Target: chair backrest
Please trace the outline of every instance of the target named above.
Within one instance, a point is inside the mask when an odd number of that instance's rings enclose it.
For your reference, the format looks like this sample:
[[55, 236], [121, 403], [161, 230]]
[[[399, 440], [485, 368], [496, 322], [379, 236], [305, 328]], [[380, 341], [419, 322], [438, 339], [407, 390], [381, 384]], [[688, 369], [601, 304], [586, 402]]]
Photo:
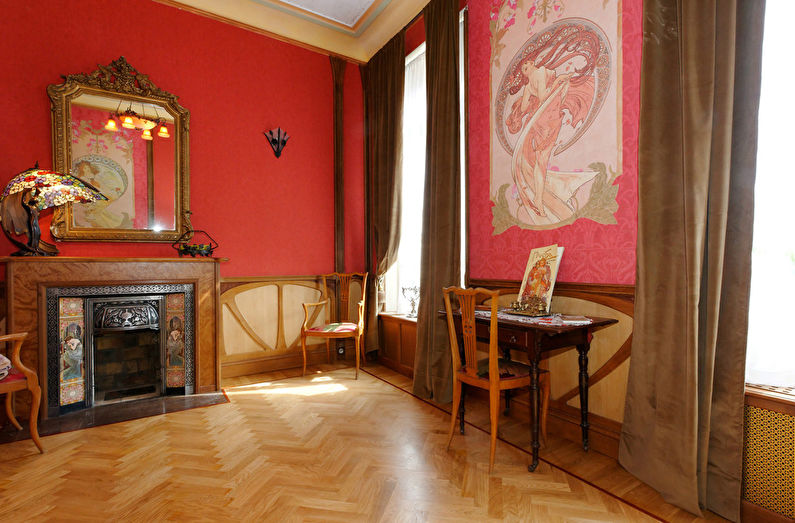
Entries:
[[[337, 300], [335, 307], [334, 321], [345, 322], [350, 321], [349, 313], [350, 309], [351, 284], [356, 281], [361, 281], [362, 297], [357, 306], [358, 316], [357, 321], [362, 324], [364, 320], [364, 305], [367, 293], [366, 288], [368, 273], [332, 273], [321, 275], [324, 292], [323, 299], [329, 299], [331, 296], [329, 285], [334, 281]], [[331, 306], [326, 307], [328, 319], [331, 319]]]
[[[493, 291], [483, 288], [465, 289], [457, 287], [448, 287], [443, 289], [444, 299], [454, 371], [464, 370], [466, 374], [474, 377], [478, 375], [477, 347], [475, 317], [476, 306], [480, 298], [491, 299], [490, 308], [491, 314], [489, 334], [489, 381], [494, 382], [499, 381], [498, 363], [498, 321], [499, 291]], [[458, 343], [458, 337], [455, 327], [456, 321], [451, 301], [451, 295], [455, 296], [458, 306], [462, 328], [463, 351], [464, 359], [462, 363], [461, 359], [461, 353]]]

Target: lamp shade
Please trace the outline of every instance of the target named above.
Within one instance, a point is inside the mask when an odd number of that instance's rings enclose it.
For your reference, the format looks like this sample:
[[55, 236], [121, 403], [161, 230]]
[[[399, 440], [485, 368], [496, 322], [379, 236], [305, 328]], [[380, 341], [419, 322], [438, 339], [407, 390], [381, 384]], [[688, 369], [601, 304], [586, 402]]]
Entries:
[[[11, 179], [0, 196], [0, 226], [10, 241], [21, 249], [11, 256], [22, 256], [55, 255], [59, 252], [55, 246], [41, 239], [41, 231], [38, 223], [39, 211], [52, 207], [59, 206], [69, 202], [84, 203], [108, 199], [90, 184], [70, 175], [41, 169], [37, 166], [22, 172]], [[22, 234], [27, 234], [27, 243], [23, 243], [15, 237]]]
[[108, 199], [92, 185], [73, 176], [43, 169], [34, 168], [25, 171], [12, 178], [6, 186], [0, 198], [4, 199], [10, 195], [30, 189], [34, 190], [34, 201], [37, 209], [42, 210], [52, 207], [62, 205], [68, 202], [87, 203], [95, 201], [106, 200]]

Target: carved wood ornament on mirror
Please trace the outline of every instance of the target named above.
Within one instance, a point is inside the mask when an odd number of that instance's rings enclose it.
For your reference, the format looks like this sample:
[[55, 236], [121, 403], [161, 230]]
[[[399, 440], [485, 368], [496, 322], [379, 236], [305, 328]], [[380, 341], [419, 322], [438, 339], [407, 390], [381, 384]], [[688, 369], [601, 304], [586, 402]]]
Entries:
[[[133, 67], [122, 57], [106, 66], [99, 65], [97, 70], [89, 74], [78, 74], [63, 76], [65, 82], [48, 86], [47, 91], [51, 100], [54, 167], [56, 171], [70, 173], [96, 186], [110, 201], [89, 204], [68, 204], [56, 208], [50, 230], [57, 240], [74, 241], [90, 240], [140, 242], [174, 241], [191, 228], [189, 198], [189, 112], [177, 102], [177, 96], [161, 89]], [[151, 130], [152, 139], [142, 139], [142, 127], [126, 129], [119, 125], [116, 132], [105, 127], [109, 118], [121, 122], [120, 116], [127, 110], [142, 118], [136, 122], [158, 122], [158, 126]], [[160, 125], [166, 128], [162, 135], [157, 135]]]

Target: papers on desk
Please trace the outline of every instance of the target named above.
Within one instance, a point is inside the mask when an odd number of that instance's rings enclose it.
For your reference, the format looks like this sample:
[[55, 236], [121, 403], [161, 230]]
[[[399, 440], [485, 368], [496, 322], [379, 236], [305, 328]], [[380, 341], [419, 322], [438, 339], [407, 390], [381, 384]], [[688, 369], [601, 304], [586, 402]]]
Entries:
[[[535, 325], [556, 327], [563, 326], [580, 326], [592, 324], [592, 319], [583, 316], [565, 315], [558, 313], [546, 316], [535, 317], [531, 317], [523, 315], [513, 314], [511, 309], [499, 309], [497, 318]], [[474, 316], [488, 319], [491, 315], [490, 311], [480, 310], [476, 310]]]

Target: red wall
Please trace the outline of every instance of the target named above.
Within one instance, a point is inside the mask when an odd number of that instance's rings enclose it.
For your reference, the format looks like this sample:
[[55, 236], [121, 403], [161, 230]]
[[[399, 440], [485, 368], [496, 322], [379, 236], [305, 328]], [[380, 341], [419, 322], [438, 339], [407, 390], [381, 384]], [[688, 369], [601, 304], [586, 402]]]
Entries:
[[[14, 133], [0, 142], [0, 153], [5, 171], [0, 174], [0, 184], [39, 160], [41, 167], [52, 167], [50, 116], [46, 85], [61, 82], [60, 75], [92, 71], [122, 55], [160, 87], [178, 95], [180, 103], [191, 112], [190, 147], [192, 220], [194, 228], [206, 230], [221, 244], [214, 254], [231, 259], [220, 267], [223, 277], [318, 273], [333, 270], [333, 173], [332, 84], [329, 57], [148, 0], [52, 0], [6, 3], [0, 23], [0, 84], [2, 91], [0, 110], [7, 122], [13, 122]], [[348, 220], [346, 227], [346, 257], [349, 267], [363, 267], [362, 209], [355, 197], [363, 192], [361, 84], [355, 67], [349, 66], [346, 76], [346, 128], [351, 138], [345, 149]], [[124, 243], [66, 242], [57, 244], [63, 256], [174, 257], [175, 253], [168, 243]], [[292, 136], [279, 159], [275, 158], [261, 131], [280, 126]], [[45, 211], [41, 221], [44, 239], [49, 241], [50, 212]], [[0, 255], [9, 254], [13, 248], [4, 237], [0, 238]], [[123, 24], [142, 37], [128, 36], [122, 30]]]
[[635, 251], [637, 228], [637, 149], [640, 77], [642, 0], [623, 0], [622, 33], [623, 173], [619, 178], [617, 225], [603, 225], [582, 218], [570, 225], [547, 231], [520, 230], [514, 226], [499, 236], [492, 236], [492, 204], [489, 198], [489, 91], [489, 70], [490, 48], [489, 17], [492, 3], [484, 0], [469, 0], [469, 36], [469, 229], [468, 233], [469, 273], [471, 279], [497, 279], [518, 280], [522, 278], [529, 253], [532, 248], [557, 243], [565, 247], [558, 276], [558, 281], [597, 283], [634, 284], [635, 278]]

